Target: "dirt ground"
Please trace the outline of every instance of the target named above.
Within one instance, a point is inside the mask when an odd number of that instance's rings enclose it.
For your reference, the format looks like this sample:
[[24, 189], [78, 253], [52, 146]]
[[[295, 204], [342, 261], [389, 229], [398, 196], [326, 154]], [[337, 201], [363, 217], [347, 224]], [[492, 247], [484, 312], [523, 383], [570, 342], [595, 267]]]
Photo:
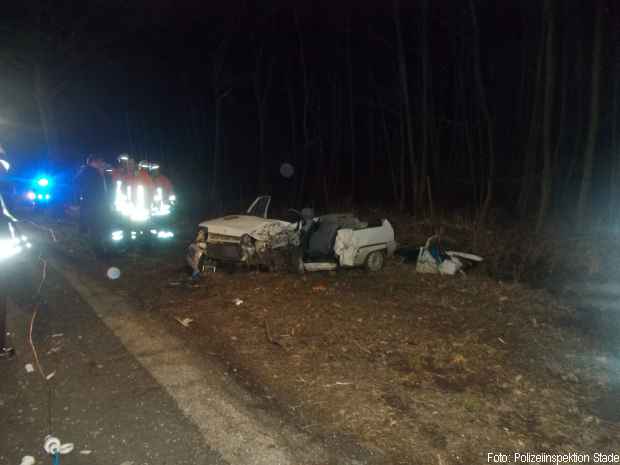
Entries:
[[[416, 274], [414, 265], [391, 260], [383, 271], [373, 274], [358, 270], [298, 275], [269, 273], [252, 270], [219, 270], [206, 276], [197, 286], [188, 284], [183, 266], [184, 240], [165, 250], [131, 255], [114, 261], [123, 272], [122, 278], [108, 284], [141, 300], [145, 310], [164, 313], [190, 337], [199, 340], [204, 350], [217, 355], [229, 365], [240, 381], [269, 399], [307, 432], [326, 438], [344, 438], [367, 449], [378, 463], [411, 464], [467, 464], [486, 463], [487, 452], [617, 452], [620, 447], [620, 347], [607, 345], [594, 333], [584, 331], [578, 308], [555, 298], [548, 291], [488, 278], [482, 267], [463, 276], [448, 277]], [[68, 228], [57, 227], [58, 245], [73, 254], [83, 254], [83, 246]], [[185, 329], [175, 320], [192, 319]], [[420, 238], [429, 231], [419, 228]], [[406, 237], [416, 240], [411, 230]]]

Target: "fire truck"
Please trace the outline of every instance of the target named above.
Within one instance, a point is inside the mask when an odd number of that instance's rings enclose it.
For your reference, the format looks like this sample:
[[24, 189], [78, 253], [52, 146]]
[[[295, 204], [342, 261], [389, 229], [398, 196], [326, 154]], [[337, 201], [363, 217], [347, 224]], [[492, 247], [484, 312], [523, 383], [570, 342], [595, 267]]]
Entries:
[[142, 161], [137, 164], [128, 155], [121, 155], [115, 167], [108, 167], [105, 171], [105, 178], [107, 186], [110, 213], [103, 236], [105, 250], [125, 251], [131, 244], [149, 244], [156, 242], [168, 241], [174, 238], [174, 222], [177, 200], [176, 195], [169, 180], [160, 171], [160, 164], [150, 161]]

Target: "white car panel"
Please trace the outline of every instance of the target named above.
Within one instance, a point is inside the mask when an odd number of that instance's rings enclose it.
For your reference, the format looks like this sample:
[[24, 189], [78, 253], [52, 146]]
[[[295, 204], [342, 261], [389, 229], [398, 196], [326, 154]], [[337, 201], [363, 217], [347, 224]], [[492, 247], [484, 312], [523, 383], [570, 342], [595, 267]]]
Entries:
[[245, 233], [251, 236], [257, 231], [269, 225], [273, 224], [288, 223], [277, 220], [272, 220], [246, 215], [230, 215], [225, 217], [215, 219], [202, 222], [199, 226], [208, 228], [209, 233], [241, 238]]

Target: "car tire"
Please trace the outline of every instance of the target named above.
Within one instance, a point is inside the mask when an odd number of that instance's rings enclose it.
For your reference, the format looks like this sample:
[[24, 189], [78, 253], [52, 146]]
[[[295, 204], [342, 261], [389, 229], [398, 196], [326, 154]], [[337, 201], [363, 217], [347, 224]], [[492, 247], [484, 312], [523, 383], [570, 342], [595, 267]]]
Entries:
[[368, 271], [373, 272], [379, 271], [383, 268], [385, 260], [385, 255], [384, 251], [380, 250], [378, 251], [374, 251], [370, 253], [367, 257], [365, 262], [365, 266]]

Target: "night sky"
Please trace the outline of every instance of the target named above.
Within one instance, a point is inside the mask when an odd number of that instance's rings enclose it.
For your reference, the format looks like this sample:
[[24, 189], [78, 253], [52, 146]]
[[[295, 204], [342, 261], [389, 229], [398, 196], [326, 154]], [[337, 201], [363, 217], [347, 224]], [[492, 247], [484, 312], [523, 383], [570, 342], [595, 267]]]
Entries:
[[[493, 204], [510, 210], [518, 200], [525, 172], [535, 178], [526, 210], [535, 213], [545, 149], [543, 142], [544, 105], [549, 105], [554, 177], [552, 211], [563, 211], [579, 184], [591, 115], [590, 108], [596, 13], [601, 10], [600, 100], [591, 202], [612, 201], [610, 172], [617, 162], [614, 149], [617, 55], [617, 8], [613, 1], [526, 1], [460, 0], [381, 2], [241, 2], [157, 1], [26, 1], [5, 5], [0, 30], [0, 139], [20, 171], [44, 164], [58, 170], [74, 170], [88, 153], [99, 153], [111, 161], [122, 151], [163, 162], [164, 168], [189, 195], [205, 195], [217, 206], [242, 203], [263, 190], [288, 196], [292, 205], [345, 203], [382, 205], [413, 210], [424, 204], [414, 187], [427, 175], [437, 202], [456, 208], [481, 204], [488, 176], [494, 185]], [[411, 120], [406, 120], [395, 17], [401, 26]], [[543, 94], [548, 59], [553, 64], [552, 97], [546, 104]], [[485, 117], [476, 80], [476, 49], [489, 116]], [[487, 126], [493, 131], [495, 170], [490, 176]], [[295, 166], [295, 177], [284, 180], [278, 172], [283, 161]], [[421, 153], [427, 153], [426, 174], [419, 178], [417, 170], [423, 165]], [[552, 45], [544, 51], [550, 23], [554, 25]], [[527, 151], [535, 153], [530, 171], [524, 165]], [[260, 114], [264, 131], [262, 151], [258, 140]], [[406, 138], [406, 124], [411, 126], [412, 138]], [[257, 103], [257, 93], [262, 99], [262, 114]]]

